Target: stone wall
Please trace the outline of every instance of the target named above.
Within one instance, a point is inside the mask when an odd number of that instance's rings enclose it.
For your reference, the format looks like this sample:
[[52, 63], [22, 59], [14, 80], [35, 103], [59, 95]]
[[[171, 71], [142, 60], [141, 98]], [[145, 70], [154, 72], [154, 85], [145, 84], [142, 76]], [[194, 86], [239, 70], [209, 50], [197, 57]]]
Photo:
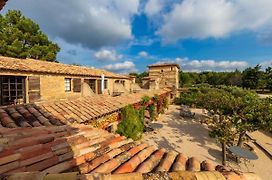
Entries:
[[158, 67], [149, 67], [149, 77], [153, 79], [157, 79], [159, 82], [159, 84], [160, 88], [172, 86], [179, 87], [179, 69], [175, 66], [162, 66]]
[[[36, 77], [39, 79], [39, 83], [40, 85], [37, 90], [33, 90], [33, 92], [35, 92], [39, 93], [40, 97], [34, 100], [37, 101], [43, 101], [65, 99], [76, 98], [80, 97], [94, 94], [91, 89], [87, 87], [89, 85], [85, 83], [84, 84], [84, 79], [95, 79], [97, 80], [102, 78], [98, 77], [78, 76], [69, 75], [47, 74], [43, 74], [24, 72], [20, 72], [1, 70], [0, 75], [17, 76], [22, 76], [26, 77], [25, 85], [26, 103], [33, 102], [34, 102], [29, 96], [31, 92], [30, 93], [29, 86], [29, 77]], [[106, 87], [103, 93], [106, 94], [111, 95], [113, 94], [114, 86], [114, 81], [120, 79], [106, 77], [105, 80], [107, 80], [107, 89]], [[77, 92], [74, 89], [74, 83], [73, 79], [80, 79], [81, 83], [81, 90]], [[65, 91], [65, 78], [71, 78], [71, 91]], [[121, 79], [125, 81], [125, 86], [124, 86], [127, 91], [130, 91], [131, 85], [131, 81], [128, 79]], [[98, 84], [96, 80], [96, 93], [98, 92], [97, 90]]]

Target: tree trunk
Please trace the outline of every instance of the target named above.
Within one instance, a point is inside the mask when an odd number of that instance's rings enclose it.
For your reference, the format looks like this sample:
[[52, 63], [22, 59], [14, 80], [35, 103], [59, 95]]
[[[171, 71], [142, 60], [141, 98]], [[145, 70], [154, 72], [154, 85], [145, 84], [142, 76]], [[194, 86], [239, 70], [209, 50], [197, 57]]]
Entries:
[[222, 165], [225, 166], [226, 164], [226, 143], [224, 142], [225, 143], [221, 143], [222, 147]]
[[241, 147], [243, 143], [243, 139], [246, 134], [246, 132], [244, 131], [239, 134], [239, 138], [238, 141], [237, 146]]

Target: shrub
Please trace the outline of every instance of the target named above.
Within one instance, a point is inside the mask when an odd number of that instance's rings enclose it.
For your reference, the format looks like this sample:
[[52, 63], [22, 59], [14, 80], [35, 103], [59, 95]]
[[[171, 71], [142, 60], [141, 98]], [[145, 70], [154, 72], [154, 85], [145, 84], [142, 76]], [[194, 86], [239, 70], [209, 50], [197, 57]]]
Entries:
[[150, 120], [153, 121], [155, 120], [155, 105], [150, 105], [148, 108], [148, 109], [150, 116]]
[[153, 98], [154, 102], [156, 102], [156, 104], [159, 100], [159, 95], [157, 94], [155, 94]]
[[145, 96], [143, 97], [142, 98], [142, 105], [144, 105], [150, 101], [150, 97], [149, 96]]
[[165, 97], [163, 100], [163, 107], [164, 109], [168, 109], [169, 103], [168, 99]]
[[125, 136], [134, 140], [137, 140], [141, 138], [144, 128], [144, 121], [143, 123], [144, 115], [144, 109], [142, 108], [138, 111], [134, 109], [132, 105], [128, 105], [121, 110], [121, 121], [118, 125], [117, 131], [116, 132], [121, 135]]

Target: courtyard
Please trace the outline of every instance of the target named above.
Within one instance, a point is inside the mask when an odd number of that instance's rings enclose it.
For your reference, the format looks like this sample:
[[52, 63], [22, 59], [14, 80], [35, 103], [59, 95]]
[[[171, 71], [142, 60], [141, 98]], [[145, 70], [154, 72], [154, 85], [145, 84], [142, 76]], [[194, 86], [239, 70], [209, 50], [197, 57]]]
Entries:
[[[206, 160], [214, 164], [214, 165], [221, 164], [221, 149], [220, 144], [216, 142], [213, 138], [209, 137], [209, 133], [208, 128], [200, 123], [202, 117], [202, 110], [198, 109], [190, 109], [197, 114], [196, 115], [195, 118], [182, 118], [179, 114], [179, 107], [175, 105], [170, 105], [168, 109], [165, 114], [161, 115], [158, 120], [154, 125], [154, 131], [146, 133], [143, 138], [144, 142], [162, 147], [168, 150], [174, 150], [182, 153], [190, 157], [195, 157], [201, 161]], [[263, 179], [267, 180], [272, 179], [271, 175], [272, 163], [270, 157], [261, 150], [261, 149], [251, 142], [247, 142], [253, 148], [259, 159], [252, 161], [246, 162], [242, 161], [242, 162], [238, 164], [234, 162], [228, 162], [228, 167], [239, 171], [248, 172], [253, 172], [260, 176]], [[263, 136], [272, 140], [270, 135], [261, 134]], [[268, 147], [272, 145], [270, 144], [265, 143]], [[256, 139], [261, 141], [263, 139]]]

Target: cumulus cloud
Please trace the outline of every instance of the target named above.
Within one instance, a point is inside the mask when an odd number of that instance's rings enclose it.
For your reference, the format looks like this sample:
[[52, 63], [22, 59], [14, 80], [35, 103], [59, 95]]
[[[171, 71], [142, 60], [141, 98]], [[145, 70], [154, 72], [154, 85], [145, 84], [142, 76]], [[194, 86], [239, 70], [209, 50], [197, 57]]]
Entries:
[[142, 57], [146, 58], [150, 56], [149, 55], [146, 51], [142, 51], [137, 54], [141, 57]]
[[220, 61], [210, 60], [191, 60], [187, 58], [177, 58], [175, 59], [165, 59], [161, 61], [157, 62], [159, 63], [163, 63], [168, 62], [178, 63], [183, 71], [191, 71], [195, 72], [210, 71], [233, 71], [237, 69], [240, 70], [242, 70], [249, 66], [249, 64], [245, 61], [234, 61], [224, 60]]
[[137, 71], [137, 70], [134, 63], [131, 61], [125, 61], [121, 63], [111, 64], [108, 65], [103, 67], [105, 69], [109, 71], [117, 72], [120, 73], [124, 73], [133, 72]]
[[99, 60], [110, 61], [116, 61], [122, 59], [123, 56], [119, 54], [114, 50], [108, 50], [104, 49], [102, 50], [101, 50], [97, 52], [94, 54], [95, 58]]
[[82, 0], [78, 1], [70, 0], [56, 0], [52, 1], [36, 0], [13, 0], [7, 4], [6, 9], [17, 9], [22, 10], [23, 14], [39, 23], [42, 29], [51, 37], [57, 37], [62, 39], [71, 44], [78, 44], [84, 47], [84, 48], [95, 49], [105, 46], [113, 46], [125, 40], [132, 39], [133, 37], [131, 30], [131, 26], [132, 16], [138, 13], [139, 0]]
[[183, 0], [182, 2], [175, 4], [170, 12], [164, 15], [164, 23], [156, 33], [161, 36], [164, 42], [168, 43], [172, 43], [178, 40], [188, 38], [193, 38], [202, 39], [210, 37], [217, 38], [228, 36], [230, 33], [242, 30], [248, 30], [257, 31], [272, 23], [272, 13], [271, 8], [272, 4], [272, 0], [260, 0], [256, 1], [252, 0], [238, 0], [234, 1], [226, 0]]
[[152, 16], [157, 14], [162, 10], [163, 6], [162, 2], [159, 0], [150, 0], [146, 3], [144, 11], [148, 16]]

